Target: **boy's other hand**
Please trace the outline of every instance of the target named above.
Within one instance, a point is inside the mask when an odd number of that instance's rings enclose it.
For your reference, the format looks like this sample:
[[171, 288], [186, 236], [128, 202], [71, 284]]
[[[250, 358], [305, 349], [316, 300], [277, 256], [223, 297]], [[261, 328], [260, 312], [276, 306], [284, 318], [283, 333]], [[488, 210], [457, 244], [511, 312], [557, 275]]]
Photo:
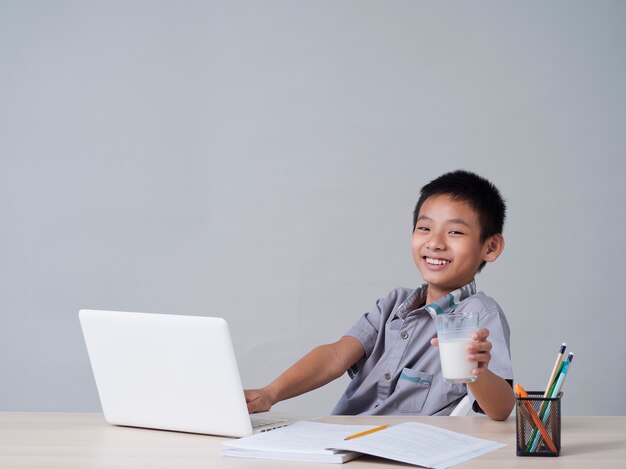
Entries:
[[[476, 331], [473, 335], [473, 343], [468, 346], [468, 360], [473, 361], [477, 361], [478, 365], [471, 373], [477, 376], [487, 370], [491, 357], [492, 344], [486, 339], [489, 335], [489, 329], [483, 328]], [[436, 338], [431, 339], [431, 345], [438, 346], [439, 344], [437, 337]]]
[[272, 403], [268, 393], [263, 389], [252, 389], [250, 390], [244, 390], [244, 393], [249, 413], [265, 412], [271, 409]]

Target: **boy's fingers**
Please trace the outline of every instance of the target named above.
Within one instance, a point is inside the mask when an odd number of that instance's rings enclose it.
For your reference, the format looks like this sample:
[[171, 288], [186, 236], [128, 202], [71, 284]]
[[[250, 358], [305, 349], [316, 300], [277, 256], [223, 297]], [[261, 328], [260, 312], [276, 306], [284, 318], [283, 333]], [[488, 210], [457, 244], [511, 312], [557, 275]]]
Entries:
[[262, 411], [255, 405], [249, 405], [248, 408], [248, 412], [251, 414], [256, 413]]
[[259, 412], [264, 410], [261, 405], [260, 399], [257, 398], [252, 401], [248, 402], [248, 409], [249, 413], [254, 413]]
[[260, 394], [252, 403], [252, 408], [254, 412], [265, 412], [270, 410], [272, 406], [271, 400], [264, 394]]
[[473, 340], [479, 340], [477, 341], [485, 340], [489, 335], [489, 330], [485, 328], [484, 328], [477, 330], [473, 335]]
[[477, 353], [488, 352], [492, 349], [492, 345], [490, 341], [486, 341], [482, 342], [474, 343], [469, 346], [470, 350]]
[[468, 360], [477, 362], [477, 368], [482, 369], [482, 368], [486, 368], [491, 359], [491, 354], [487, 351], [488, 352], [474, 353], [470, 353], [468, 356]]
[[433, 340], [432, 338], [430, 342], [432, 346], [437, 346], [439, 345], [438, 340], [438, 338], [433, 338]]
[[245, 399], [247, 403], [251, 403], [252, 402], [260, 397], [258, 393], [254, 390], [244, 390], [244, 393]]
[[483, 341], [485, 342], [474, 342], [467, 346], [467, 351], [471, 354], [478, 354], [490, 352], [492, 348], [492, 344], [488, 341]]
[[264, 409], [264, 401], [261, 394], [256, 390], [244, 390], [245, 399], [247, 404], [248, 412], [253, 413], [263, 411], [268, 409]]

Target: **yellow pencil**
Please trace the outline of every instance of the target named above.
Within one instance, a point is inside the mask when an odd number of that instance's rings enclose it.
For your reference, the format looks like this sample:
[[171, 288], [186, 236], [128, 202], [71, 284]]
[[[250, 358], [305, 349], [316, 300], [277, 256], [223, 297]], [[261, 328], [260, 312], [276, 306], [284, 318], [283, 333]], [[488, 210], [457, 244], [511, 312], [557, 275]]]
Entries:
[[544, 398], [550, 398], [549, 392], [552, 384], [557, 374], [558, 369], [560, 364], [563, 357], [564, 352], [566, 348], [566, 343], [562, 343], [560, 350], [558, 354], [551, 374], [548, 382], [546, 390], [544, 394]]
[[377, 427], [364, 431], [351, 435], [343, 439], [345, 440], [349, 440], [364, 436], [378, 431], [383, 430], [389, 427], [389, 425], [384, 425]]

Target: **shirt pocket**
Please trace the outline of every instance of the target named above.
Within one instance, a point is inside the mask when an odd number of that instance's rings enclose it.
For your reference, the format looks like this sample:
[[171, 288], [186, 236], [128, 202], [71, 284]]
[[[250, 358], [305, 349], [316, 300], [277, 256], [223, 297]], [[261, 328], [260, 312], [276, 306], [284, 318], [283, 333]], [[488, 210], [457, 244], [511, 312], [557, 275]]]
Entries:
[[398, 379], [395, 390], [392, 394], [392, 406], [404, 413], [420, 413], [427, 398], [431, 387], [433, 376], [432, 374], [407, 368], [404, 368]]

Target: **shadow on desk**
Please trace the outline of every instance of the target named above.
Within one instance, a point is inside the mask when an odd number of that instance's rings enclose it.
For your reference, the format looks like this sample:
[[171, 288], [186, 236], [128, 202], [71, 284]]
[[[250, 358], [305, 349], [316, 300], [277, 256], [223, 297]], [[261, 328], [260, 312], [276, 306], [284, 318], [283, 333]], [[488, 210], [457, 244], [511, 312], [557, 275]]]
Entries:
[[609, 451], [613, 450], [623, 444], [623, 439], [613, 439], [613, 440], [601, 442], [580, 443], [570, 446], [562, 442], [561, 452], [561, 456], [574, 456], [586, 454], [601, 453], [605, 454]]

